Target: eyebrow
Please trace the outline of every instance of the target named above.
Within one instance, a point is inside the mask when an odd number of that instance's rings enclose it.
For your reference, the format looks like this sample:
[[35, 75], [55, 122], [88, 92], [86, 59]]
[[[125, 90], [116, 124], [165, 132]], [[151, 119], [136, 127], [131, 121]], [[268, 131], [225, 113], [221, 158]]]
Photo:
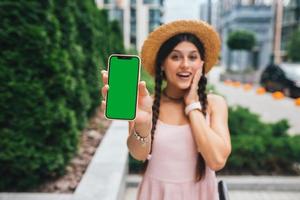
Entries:
[[[171, 52], [175, 51], [176, 52], [182, 53], [182, 51], [175, 49]], [[193, 50], [188, 53], [194, 53], [194, 52], [198, 53], [198, 51], [197, 50]]]

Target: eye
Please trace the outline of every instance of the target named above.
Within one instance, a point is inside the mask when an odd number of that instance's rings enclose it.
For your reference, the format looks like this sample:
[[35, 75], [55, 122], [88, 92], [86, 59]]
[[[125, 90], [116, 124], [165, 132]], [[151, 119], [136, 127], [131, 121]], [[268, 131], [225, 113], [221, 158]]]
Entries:
[[189, 60], [196, 60], [198, 56], [196, 55], [192, 55], [188, 57], [191, 59]]
[[172, 56], [171, 54], [171, 59], [174, 60], [179, 60], [179, 55], [175, 54], [173, 54]]

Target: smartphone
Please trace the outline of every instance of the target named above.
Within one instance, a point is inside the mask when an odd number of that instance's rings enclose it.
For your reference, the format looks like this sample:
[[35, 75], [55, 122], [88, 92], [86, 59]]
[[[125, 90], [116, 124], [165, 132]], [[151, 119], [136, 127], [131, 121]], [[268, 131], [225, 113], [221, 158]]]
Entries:
[[108, 60], [108, 81], [109, 89], [107, 93], [106, 102], [105, 117], [110, 120], [124, 120], [131, 121], [136, 118], [136, 113], [138, 101], [138, 84], [140, 80], [140, 59], [137, 55], [133, 55], [111, 54]]

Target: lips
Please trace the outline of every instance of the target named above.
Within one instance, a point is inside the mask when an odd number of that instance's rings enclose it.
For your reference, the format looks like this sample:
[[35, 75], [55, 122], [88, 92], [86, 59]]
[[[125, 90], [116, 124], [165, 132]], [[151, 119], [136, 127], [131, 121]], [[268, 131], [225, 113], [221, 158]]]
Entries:
[[181, 73], [177, 73], [176, 75], [181, 78], [188, 78], [193, 74], [190, 72], [179, 72]]

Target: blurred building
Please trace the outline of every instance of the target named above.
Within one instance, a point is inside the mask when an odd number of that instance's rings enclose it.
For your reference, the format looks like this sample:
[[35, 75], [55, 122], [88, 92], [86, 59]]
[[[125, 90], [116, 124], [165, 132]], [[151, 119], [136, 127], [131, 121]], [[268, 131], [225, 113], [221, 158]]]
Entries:
[[108, 15], [110, 20], [117, 20], [120, 22], [121, 28], [123, 32], [124, 46], [127, 48], [135, 48], [140, 50], [144, 40], [151, 31], [162, 23], [163, 5], [164, 0], [96, 0], [98, 8], [104, 9], [108, 10]]
[[217, 29], [220, 25], [220, 13], [221, 7], [220, 9], [221, 2], [218, 0], [202, 0], [200, 6], [200, 19], [206, 21]]
[[202, 0], [165, 0], [164, 5], [165, 12], [163, 17], [164, 19], [163, 21], [166, 23], [177, 20], [184, 19], [193, 19], [198, 20], [200, 16], [200, 1]]
[[[252, 67], [255, 69], [259, 69], [264, 67], [268, 64], [270, 57], [272, 53], [273, 33], [273, 20], [272, 1], [262, 0], [224, 0], [220, 2], [220, 23], [218, 28], [220, 32], [222, 40], [222, 55], [221, 62], [223, 66], [230, 67], [234, 70], [244, 69], [248, 67]], [[240, 51], [230, 51], [226, 43], [229, 33], [237, 30], [244, 30], [248, 31], [253, 32], [256, 38], [256, 44], [252, 52]]]
[[282, 29], [282, 34], [281, 49], [283, 52], [283, 56], [287, 46], [288, 40], [293, 32], [300, 28], [300, 0], [290, 0], [284, 2], [283, 14]]

